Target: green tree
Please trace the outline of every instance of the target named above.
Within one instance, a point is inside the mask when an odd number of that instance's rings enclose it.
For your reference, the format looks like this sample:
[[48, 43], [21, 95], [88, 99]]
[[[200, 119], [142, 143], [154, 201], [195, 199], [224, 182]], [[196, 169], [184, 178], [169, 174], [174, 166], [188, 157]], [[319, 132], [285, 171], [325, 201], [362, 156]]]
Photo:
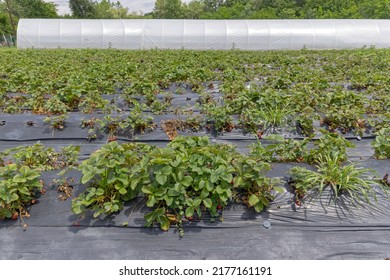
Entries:
[[16, 12], [19, 18], [54, 18], [58, 17], [57, 10], [58, 5], [51, 2], [46, 2], [42, 0], [10, 0], [8, 1], [13, 2], [16, 9], [14, 12]]
[[90, 0], [69, 0], [69, 6], [71, 10], [73, 18], [96, 18], [98, 17], [97, 13], [96, 4]]
[[155, 5], [153, 12], [155, 18], [172, 19], [174, 19], [183, 18], [184, 14], [183, 7], [181, 0], [156, 0]]
[[219, 19], [238, 19], [247, 18], [246, 12], [245, 5], [240, 3], [236, 3], [231, 6], [221, 6], [217, 11], [212, 14], [212, 18]]
[[203, 12], [199, 13], [199, 5], [191, 5], [191, 1], [186, 7], [184, 15], [187, 18], [207, 18], [226, 19], [230, 18], [239, 19], [260, 19], [277, 18], [281, 19], [300, 18], [316, 19], [335, 18], [344, 18], [348, 19], [357, 18], [385, 19], [390, 18], [390, 0], [195, 0], [203, 5]]
[[189, 19], [199, 19], [203, 13], [204, 11], [204, 4], [203, 2], [199, 0], [195, 0], [188, 3], [183, 3], [183, 7], [184, 18]]
[[205, 12], [216, 12], [219, 8], [224, 2], [224, 0], [203, 0], [204, 6], [204, 7]]
[[114, 3], [108, 0], [103, 0], [100, 2], [95, 2], [96, 13], [96, 17], [98, 18], [105, 19], [116, 19], [127, 18], [128, 14], [128, 8], [123, 7], [121, 3], [118, 1]]
[[361, 5], [357, 7], [359, 11], [363, 18], [371, 18], [386, 19], [390, 19], [390, 0], [372, 0], [368, 1], [362, 1]]
[[9, 18], [8, 15], [1, 10], [0, 11], [0, 37], [4, 34], [12, 34], [12, 28], [9, 22]]
[[[46, 2], [42, 0], [0, 0], [0, 34], [13, 34], [13, 28], [16, 34], [16, 29], [17, 23], [20, 18], [54, 18], [58, 17], [57, 10], [57, 4], [50, 2]], [[14, 26], [12, 28], [11, 19]]]

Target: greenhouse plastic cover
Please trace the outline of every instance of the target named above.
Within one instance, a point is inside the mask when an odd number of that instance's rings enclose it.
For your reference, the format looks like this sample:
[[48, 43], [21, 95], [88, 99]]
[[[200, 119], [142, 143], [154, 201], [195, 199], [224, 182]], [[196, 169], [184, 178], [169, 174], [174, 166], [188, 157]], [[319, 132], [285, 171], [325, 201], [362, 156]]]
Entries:
[[346, 20], [342, 19], [330, 20], [143, 20], [84, 20], [62, 19], [20, 19], [17, 36], [18, 48], [88, 48], [103, 49], [107, 48], [124, 49], [167, 49], [226, 50], [231, 49], [256, 50], [299, 49], [305, 48], [312, 49], [336, 49], [359, 48], [367, 46], [374, 46], [378, 48], [390, 48], [390, 20]]

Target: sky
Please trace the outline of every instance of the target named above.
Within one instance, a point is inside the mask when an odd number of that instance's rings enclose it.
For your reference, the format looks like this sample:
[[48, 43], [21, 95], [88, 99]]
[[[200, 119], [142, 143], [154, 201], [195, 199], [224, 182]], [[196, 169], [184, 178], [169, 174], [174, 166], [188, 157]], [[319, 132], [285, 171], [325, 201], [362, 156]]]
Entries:
[[[121, 2], [123, 6], [129, 8], [129, 11], [142, 11], [145, 13], [153, 11], [155, 0], [121, 0], [118, 2]], [[44, 0], [48, 2], [53, 2], [57, 4], [58, 4], [58, 14], [62, 15], [67, 14], [65, 13], [70, 14], [70, 10], [68, 4], [68, 0]], [[185, 0], [182, 2], [190, 2], [190, 0]], [[111, 0], [112, 2], [116, 2], [116, 0]]]

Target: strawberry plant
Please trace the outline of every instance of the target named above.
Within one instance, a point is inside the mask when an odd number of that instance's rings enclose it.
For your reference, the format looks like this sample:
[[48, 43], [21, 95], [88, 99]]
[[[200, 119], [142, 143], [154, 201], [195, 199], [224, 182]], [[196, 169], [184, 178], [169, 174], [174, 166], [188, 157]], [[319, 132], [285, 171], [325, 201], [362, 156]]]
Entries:
[[272, 151], [265, 146], [264, 146], [259, 140], [249, 145], [249, 155], [250, 157], [254, 157], [265, 162], [272, 162], [276, 161]]
[[80, 146], [69, 145], [61, 148], [59, 154], [58, 152], [57, 163], [53, 166], [59, 166], [60, 168], [67, 167], [77, 167], [78, 165], [79, 160]]
[[235, 169], [235, 174], [233, 181], [237, 198], [249, 207], [253, 207], [256, 212], [260, 212], [269, 205], [269, 203], [274, 199], [276, 192], [284, 192], [281, 188], [277, 186], [279, 184], [279, 180], [265, 177], [266, 172], [271, 169], [270, 164], [263, 162], [255, 157], [238, 156], [232, 163]]
[[123, 129], [130, 129], [132, 135], [136, 134], [134, 133], [139, 133], [143, 134], [148, 130], [154, 130], [155, 126], [156, 126], [153, 122], [153, 117], [151, 116], [146, 116], [143, 114], [143, 110], [145, 110], [147, 106], [143, 105], [142, 105], [137, 102], [132, 109], [129, 116], [125, 119], [123, 121], [120, 126]]
[[208, 210], [213, 218], [218, 217], [218, 206], [225, 206], [232, 195], [234, 167], [230, 164], [234, 157], [239, 155], [231, 146], [223, 145], [211, 145], [207, 137], [178, 137], [169, 143], [167, 148], [156, 149], [150, 153], [149, 170], [150, 178], [148, 182], [142, 189], [146, 196], [147, 200], [146, 206], [155, 208], [153, 211], [145, 216], [147, 227], [156, 222], [159, 223], [162, 229], [167, 230], [171, 224], [176, 224], [181, 230], [182, 220], [185, 218], [192, 219], [195, 213], [198, 217], [202, 217], [202, 211]]
[[99, 124], [101, 130], [103, 130], [103, 132], [108, 133], [109, 136], [112, 136], [116, 134], [121, 127], [123, 122], [122, 118], [120, 116], [116, 116], [114, 117], [110, 115], [105, 115], [104, 118], [97, 121]]
[[43, 171], [52, 170], [68, 167], [77, 166], [80, 147], [71, 145], [63, 148], [58, 152], [51, 147], [46, 147], [41, 144], [35, 144], [31, 146], [21, 146], [10, 149], [4, 152], [7, 156], [11, 155], [11, 159], [19, 166], [26, 166], [30, 168], [39, 170]]
[[[140, 133], [143, 134], [148, 131], [153, 131], [157, 125], [153, 123], [153, 116], [147, 116], [143, 114], [143, 109], [145, 109], [145, 105], [142, 105], [138, 103], [134, 103], [136, 104], [130, 113], [130, 115], [125, 118], [118, 116], [113, 117], [109, 115], [105, 116], [102, 120], [95, 120], [99, 125], [99, 129], [108, 134], [110, 138], [119, 133], [125, 134], [129, 133], [133, 138], [134, 134]], [[90, 136], [96, 135], [98, 128], [94, 130], [90, 130], [89, 133]], [[94, 131], [96, 133], [91, 133]], [[94, 136], [90, 138], [95, 138]], [[88, 125], [91, 126], [91, 124]], [[95, 124], [92, 125], [95, 126]]]
[[346, 152], [347, 148], [354, 148], [355, 146], [353, 143], [340, 136], [339, 134], [325, 131], [326, 130], [321, 130], [323, 134], [319, 140], [314, 143], [315, 148], [310, 150], [309, 154], [307, 156], [307, 162], [311, 163], [315, 163], [322, 156], [328, 155], [333, 158], [337, 157], [340, 162], [346, 161], [348, 157]]
[[57, 153], [55, 152], [53, 148], [47, 148], [40, 144], [35, 144], [31, 146], [22, 146], [16, 147], [8, 151], [13, 153], [12, 157], [18, 165], [24, 165], [34, 169], [44, 170], [48, 170], [52, 169], [56, 162], [57, 157]]
[[269, 152], [274, 160], [272, 161], [285, 162], [304, 162], [306, 157], [307, 157], [308, 151], [306, 147], [310, 139], [306, 138], [303, 140], [284, 139], [282, 136], [276, 135], [269, 135], [265, 139], [274, 141], [269, 144], [266, 148]]
[[140, 183], [147, 174], [144, 169], [142, 160], [150, 151], [151, 147], [144, 144], [124, 144], [120, 145], [114, 141], [103, 146], [86, 160], [81, 163], [79, 168], [82, 173], [81, 183], [89, 185], [87, 190], [72, 201], [72, 211], [77, 214], [82, 214], [89, 209], [94, 212], [94, 217], [104, 214], [108, 215], [117, 212], [123, 208], [123, 202], [128, 201], [136, 197], [139, 193], [142, 185]]
[[314, 131], [315, 129], [313, 123], [313, 119], [317, 118], [316, 117], [316, 115], [310, 114], [301, 114], [295, 118], [295, 122], [297, 131], [298, 133], [304, 136], [309, 137], [313, 136]]
[[382, 129], [386, 128], [390, 128], [390, 113], [383, 113], [385, 114], [381, 114], [377, 115], [375, 119], [368, 119], [368, 123], [376, 130], [374, 131], [379, 131]]
[[298, 141], [299, 140], [286, 139], [282, 136], [276, 135], [270, 135], [263, 138], [266, 140], [271, 140], [272, 142], [266, 146], [263, 146], [260, 141], [255, 142], [249, 146], [250, 150], [250, 155], [262, 160], [266, 162], [304, 162], [308, 154], [308, 150], [306, 147], [310, 139], [306, 137], [304, 140]]
[[81, 125], [80, 123], [81, 128], [91, 128], [89, 129], [95, 128], [96, 125], [99, 119], [93, 117], [89, 119], [82, 119], [81, 121]]
[[89, 129], [87, 135], [86, 139], [90, 142], [98, 138], [97, 132], [93, 129]]
[[375, 151], [375, 155], [374, 153], [375, 158], [379, 159], [383, 159], [390, 158], [390, 128], [383, 128], [377, 132], [375, 140], [371, 144]]
[[210, 103], [211, 104], [206, 104], [204, 105], [204, 109], [206, 113], [206, 119], [207, 123], [212, 124], [217, 132], [230, 132], [235, 126], [232, 116], [230, 114], [229, 110], [230, 109], [225, 106], [218, 106], [214, 104]]
[[68, 118], [68, 115], [60, 115], [56, 116], [49, 116], [43, 119], [44, 122], [49, 124], [51, 128], [53, 131], [54, 133], [54, 130], [63, 130], [65, 127], [65, 122]]
[[333, 131], [339, 129], [343, 133], [353, 131], [361, 136], [367, 125], [365, 120], [362, 115], [365, 111], [364, 104], [364, 98], [360, 95], [353, 92], [345, 91], [336, 91], [328, 93], [325, 97], [324, 103], [324, 107], [325, 116], [321, 120], [321, 124], [326, 125], [329, 130]]
[[103, 99], [101, 95], [97, 92], [93, 92], [83, 97], [78, 104], [78, 109], [80, 110], [84, 113], [89, 114], [98, 111], [109, 112], [108, 106], [109, 101]]
[[6, 96], [5, 101], [4, 99], [3, 110], [1, 110], [5, 113], [11, 113], [9, 114], [17, 113], [21, 113], [25, 103], [26, 103], [26, 97], [24, 96], [19, 95], [16, 95], [12, 96]]
[[204, 120], [202, 116], [197, 116], [192, 114], [192, 112], [190, 112], [185, 118], [182, 122], [186, 130], [192, 132], [196, 132], [200, 130], [204, 125]]
[[46, 101], [46, 102], [44, 106], [43, 105], [43, 110], [46, 114], [53, 115], [57, 115], [66, 114], [67, 110], [67, 108], [65, 104], [57, 97], [53, 97]]
[[87, 92], [87, 88], [83, 87], [83, 86], [87, 83], [82, 81], [79, 77], [72, 75], [68, 78], [67, 85], [63, 87], [58, 88], [56, 95], [63, 102], [71, 109], [73, 109], [77, 108], [83, 94]]
[[244, 132], [248, 132], [251, 133], [256, 134], [260, 132], [263, 134], [265, 130], [265, 121], [263, 117], [259, 114], [257, 109], [247, 109], [249, 108], [245, 109], [244, 110], [240, 116], [240, 118], [239, 122]]
[[7, 218], [16, 218], [19, 216], [26, 215], [27, 212], [26, 207], [31, 203], [43, 186], [42, 182], [39, 180], [40, 172], [34, 169], [31, 169], [27, 166], [18, 167], [16, 164], [8, 164], [0, 167], [0, 219]]
[[[152, 96], [160, 91], [158, 85], [150, 81], [151, 80], [150, 78], [145, 76], [146, 77], [140, 77], [140, 79], [133, 82], [130, 86], [125, 88], [124, 93], [127, 94], [135, 94], [148, 95]], [[150, 104], [152, 103], [154, 99], [152, 97]]]
[[41, 93], [33, 93], [35, 94], [31, 94], [31, 98], [30, 98], [26, 101], [24, 105], [29, 109], [35, 114], [45, 114], [44, 106], [45, 106], [48, 100], [48, 98]]

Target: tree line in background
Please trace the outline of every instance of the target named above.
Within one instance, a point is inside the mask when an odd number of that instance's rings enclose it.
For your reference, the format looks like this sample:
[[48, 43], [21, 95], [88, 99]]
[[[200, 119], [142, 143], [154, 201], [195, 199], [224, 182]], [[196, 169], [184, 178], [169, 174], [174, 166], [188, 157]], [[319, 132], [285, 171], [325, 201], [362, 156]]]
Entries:
[[171, 18], [194, 19], [313, 19], [336, 18], [356, 18], [386, 19], [390, 18], [390, 0], [194, 0], [188, 3], [184, 3], [180, 0], [156, 0], [154, 9], [151, 14], [153, 18]]
[[390, 19], [390, 0], [194, 0], [187, 3], [180, 0], [156, 0], [154, 8], [152, 12], [144, 14], [140, 12], [131, 11], [122, 5], [120, 1], [114, 2], [107, 0], [96, 1], [90, 0], [69, 0], [71, 15], [58, 16], [57, 11], [57, 5], [43, 0], [0, 0], [0, 34], [15, 34], [15, 27], [19, 18], [85, 18], [89, 19], [98, 18], [106, 19], [139, 18], [196, 19], [313, 19], [336, 18], [355, 18]]

